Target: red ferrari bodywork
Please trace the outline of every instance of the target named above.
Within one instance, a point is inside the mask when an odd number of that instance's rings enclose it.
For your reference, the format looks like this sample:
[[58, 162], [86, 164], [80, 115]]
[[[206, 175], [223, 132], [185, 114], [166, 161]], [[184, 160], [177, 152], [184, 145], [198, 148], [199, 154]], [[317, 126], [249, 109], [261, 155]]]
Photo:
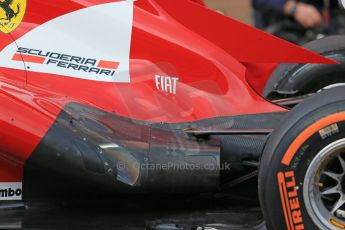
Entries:
[[[189, 122], [208, 118], [239, 115], [277, 112], [286, 110], [269, 102], [258, 94], [263, 88], [272, 70], [280, 63], [333, 63], [327, 59], [264, 33], [212, 11], [188, 0], [140, 0], [134, 1], [100, 0], [56, 0], [52, 1], [28, 0], [25, 15], [18, 27], [9, 33], [0, 33], [0, 50], [5, 50], [1, 60], [7, 59], [8, 65], [2, 65], [0, 79], [0, 182], [22, 182], [23, 165], [54, 122], [56, 117], [67, 103], [76, 102], [94, 107], [124, 117], [140, 121], [170, 123]], [[122, 36], [121, 22], [113, 22], [105, 8], [99, 8], [99, 14], [89, 14], [84, 17], [73, 17], [75, 12], [82, 14], [85, 10], [110, 4], [115, 7], [124, 2], [131, 4], [132, 10], [128, 13], [129, 17], [122, 20], [132, 20], [128, 42], [130, 48], [128, 57], [129, 67], [120, 70], [122, 62], [114, 58], [109, 61], [110, 54], [105, 59], [101, 59], [104, 43], [120, 46], [119, 41], [106, 41], [109, 33], [117, 33]], [[62, 43], [66, 40], [79, 44], [86, 43], [83, 38], [92, 37], [93, 43], [85, 44], [89, 57], [97, 56], [100, 60], [97, 67], [106, 70], [123, 73], [130, 78], [120, 82], [115, 81], [100, 80], [88, 76], [90, 69], [79, 67], [81, 59], [73, 58], [79, 55], [73, 52], [73, 46], [68, 54], [64, 48], [60, 53], [60, 47], [73, 45]], [[46, 52], [56, 52], [56, 58], [49, 61], [60, 68], [69, 68], [70, 72], [76, 70], [81, 71], [85, 76], [74, 77], [54, 69], [45, 69], [39, 66], [49, 62]], [[64, 20], [75, 26], [66, 28], [54, 27], [55, 20]], [[12, 54], [7, 48], [15, 43], [18, 50]], [[84, 36], [72, 38], [80, 30]], [[33, 40], [32, 46], [28, 47], [26, 40]], [[49, 50], [45, 49], [40, 46], [44, 41]], [[48, 25], [55, 30], [43, 31]], [[96, 20], [104, 20], [101, 24]], [[70, 15], [73, 21], [68, 21]], [[23, 67], [17, 67], [20, 62]], [[101, 70], [92, 69], [96, 72]]]
[[205, 4], [204, 0], [192, 0], [195, 2], [205, 6]]

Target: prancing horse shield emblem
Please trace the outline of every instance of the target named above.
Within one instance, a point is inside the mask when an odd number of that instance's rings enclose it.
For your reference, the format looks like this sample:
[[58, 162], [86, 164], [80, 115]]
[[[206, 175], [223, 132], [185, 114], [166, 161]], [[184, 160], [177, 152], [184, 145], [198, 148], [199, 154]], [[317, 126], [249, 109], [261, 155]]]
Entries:
[[4, 33], [9, 33], [16, 29], [19, 26], [23, 19], [25, 14], [26, 8], [26, 4], [27, 6], [26, 0], [0, 0], [0, 31]]

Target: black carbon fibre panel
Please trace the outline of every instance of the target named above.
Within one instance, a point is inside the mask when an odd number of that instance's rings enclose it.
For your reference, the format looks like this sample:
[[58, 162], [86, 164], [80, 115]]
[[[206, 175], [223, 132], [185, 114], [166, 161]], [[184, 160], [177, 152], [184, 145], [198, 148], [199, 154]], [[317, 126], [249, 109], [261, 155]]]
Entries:
[[[221, 175], [225, 182], [233, 176], [248, 172], [241, 165], [242, 156], [257, 160], [260, 156], [265, 140], [257, 137], [231, 136], [211, 136], [205, 139], [193, 137], [184, 133], [184, 128], [209, 129], [246, 128], [251, 129], [262, 128], [273, 129], [278, 125], [283, 113], [214, 118], [188, 123], [168, 124], [143, 122], [122, 117], [80, 104], [72, 103], [66, 106], [26, 163], [24, 173], [24, 200], [58, 197], [80, 197], [96, 199], [111, 196], [116, 192], [147, 192], [151, 191], [180, 193], [190, 192], [213, 191], [218, 190], [221, 186]], [[232, 164], [231, 170], [221, 170], [221, 166], [226, 163]]]

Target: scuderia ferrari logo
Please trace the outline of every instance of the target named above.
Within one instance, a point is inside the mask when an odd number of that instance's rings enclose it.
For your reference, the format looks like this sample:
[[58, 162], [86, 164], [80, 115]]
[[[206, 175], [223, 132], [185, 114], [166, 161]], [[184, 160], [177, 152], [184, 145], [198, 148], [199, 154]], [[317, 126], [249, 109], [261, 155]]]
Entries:
[[26, 8], [27, 3], [26, 0], [0, 0], [0, 31], [7, 34], [8, 33], [12, 32], [14, 30], [19, 26], [23, 19], [25, 14]]
[[57, 52], [45, 51], [38, 49], [32, 49], [21, 47], [19, 47], [17, 51], [13, 56], [12, 60], [17, 61], [23, 61], [27, 63], [32, 63], [36, 64], [43, 65], [60, 69], [66, 69], [71, 70], [76, 72], [87, 73], [91, 73], [95, 74], [99, 76], [107, 76], [111, 77], [115, 76], [116, 71], [120, 63], [115, 61], [105, 60], [93, 58], [82, 57], [77, 55], [73, 55]]
[[[105, 4], [90, 4], [90, 6], [56, 17], [44, 23], [37, 26], [5, 47], [0, 53], [0, 66], [2, 67], [20, 70], [27, 71], [28, 75], [33, 75], [37, 73], [46, 74], [47, 77], [52, 76], [76, 78], [91, 81], [114, 83], [130, 83], [130, 57], [133, 22], [134, 0], [127, 0], [125, 1], [99, 1]], [[8, 17], [3, 13], [4, 23], [13, 22], [20, 19], [20, 14], [23, 14], [25, 4], [16, 4], [25, 2], [13, 0], [12, 4], [8, 4], [11, 9], [4, 12], [9, 12]], [[97, 33], [93, 32], [90, 28], [100, 28]], [[27, 0], [27, 8], [31, 2]], [[5, 0], [0, 0], [0, 5], [1, 3]], [[110, 22], [111, 26], [107, 26]]]

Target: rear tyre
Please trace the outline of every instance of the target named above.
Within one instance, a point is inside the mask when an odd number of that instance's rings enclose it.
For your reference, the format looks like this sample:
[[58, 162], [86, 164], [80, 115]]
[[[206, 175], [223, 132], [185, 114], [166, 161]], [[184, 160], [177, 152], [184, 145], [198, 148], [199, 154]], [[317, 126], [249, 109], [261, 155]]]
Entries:
[[338, 65], [305, 64], [282, 64], [274, 71], [264, 90], [263, 96], [269, 100], [275, 100], [306, 95], [312, 93], [320, 92], [324, 89], [330, 88], [341, 85], [345, 85], [345, 36], [332, 36], [311, 42], [303, 46], [305, 48], [311, 50], [328, 58], [332, 59], [342, 64]]
[[325, 91], [302, 103], [289, 112], [281, 127], [273, 132], [267, 144], [262, 157], [259, 172], [259, 196], [262, 210], [269, 229], [345, 229], [345, 86]]

